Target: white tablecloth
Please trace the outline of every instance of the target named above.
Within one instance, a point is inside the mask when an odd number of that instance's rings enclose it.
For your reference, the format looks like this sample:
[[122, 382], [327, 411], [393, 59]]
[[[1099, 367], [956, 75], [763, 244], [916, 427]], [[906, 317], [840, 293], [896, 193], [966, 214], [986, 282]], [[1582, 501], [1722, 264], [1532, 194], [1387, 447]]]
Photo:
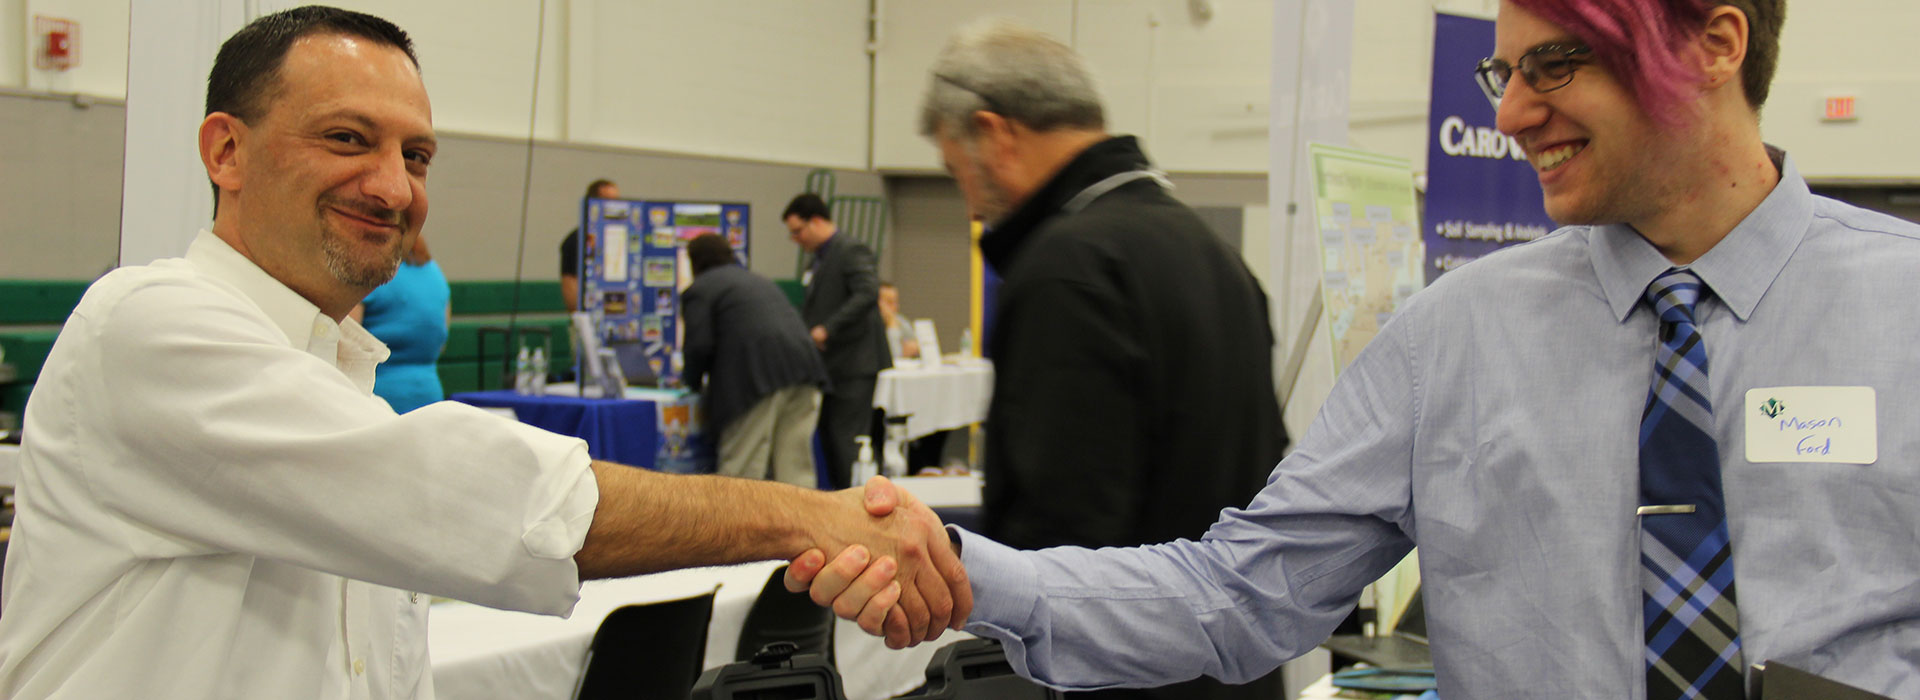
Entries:
[[933, 508], [978, 507], [982, 505], [982, 495], [983, 477], [979, 471], [968, 474], [949, 476], [907, 476], [894, 479], [895, 483], [907, 489], [920, 501]]
[[[771, 573], [782, 562], [763, 562], [726, 567], [692, 569], [625, 579], [587, 582], [570, 619], [495, 610], [462, 602], [435, 603], [429, 617], [429, 642], [436, 694], [439, 700], [568, 700], [577, 681], [590, 640], [604, 616], [622, 605], [669, 600], [702, 594], [718, 586], [708, 635], [705, 668], [731, 664], [747, 612]], [[950, 632], [934, 643], [904, 650], [888, 650], [880, 639], [868, 636], [851, 623], [840, 620], [835, 631], [835, 656], [850, 700], [890, 698], [923, 684], [925, 666], [939, 646], [968, 637]]]
[[881, 371], [877, 378], [874, 405], [891, 416], [907, 415], [907, 439], [916, 439], [937, 432], [961, 427], [984, 421], [991, 398], [994, 372], [991, 362], [976, 359], [957, 365], [943, 365], [937, 368], [913, 367], [898, 367]]

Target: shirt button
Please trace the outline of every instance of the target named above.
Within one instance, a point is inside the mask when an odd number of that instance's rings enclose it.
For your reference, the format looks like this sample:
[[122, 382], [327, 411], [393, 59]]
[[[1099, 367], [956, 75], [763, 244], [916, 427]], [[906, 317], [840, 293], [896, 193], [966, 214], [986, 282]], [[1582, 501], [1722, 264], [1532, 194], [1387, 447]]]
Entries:
[[355, 675], [363, 675], [365, 666], [363, 660], [357, 659], [353, 661], [353, 671]]

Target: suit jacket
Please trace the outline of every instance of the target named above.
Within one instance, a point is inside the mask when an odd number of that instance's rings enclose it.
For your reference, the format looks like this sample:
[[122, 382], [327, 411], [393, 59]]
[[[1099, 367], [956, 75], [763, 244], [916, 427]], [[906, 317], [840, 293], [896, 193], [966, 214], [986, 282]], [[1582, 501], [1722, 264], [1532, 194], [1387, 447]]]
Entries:
[[835, 378], [871, 378], [881, 370], [892, 366], [883, 323], [877, 305], [879, 287], [875, 257], [870, 248], [847, 236], [836, 233], [817, 253], [815, 266], [805, 293], [802, 314], [807, 327], [825, 326], [828, 337], [823, 355], [829, 375]]
[[824, 384], [827, 371], [802, 319], [785, 296], [774, 284], [737, 265], [724, 265], [702, 272], [682, 294], [682, 311], [685, 328], [683, 377], [690, 388], [701, 392], [710, 434], [717, 436], [731, 421], [780, 388], [803, 384]]

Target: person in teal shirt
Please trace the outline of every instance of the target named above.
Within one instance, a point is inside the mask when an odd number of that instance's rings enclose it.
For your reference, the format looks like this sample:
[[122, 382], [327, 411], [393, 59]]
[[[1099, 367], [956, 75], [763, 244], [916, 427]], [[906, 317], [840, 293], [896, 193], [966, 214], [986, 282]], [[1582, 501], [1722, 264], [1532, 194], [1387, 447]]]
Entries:
[[369, 293], [352, 315], [391, 351], [390, 357], [377, 367], [374, 393], [387, 401], [398, 414], [445, 399], [435, 366], [448, 337], [451, 310], [449, 285], [440, 267], [432, 259], [423, 237], [418, 237], [392, 280]]

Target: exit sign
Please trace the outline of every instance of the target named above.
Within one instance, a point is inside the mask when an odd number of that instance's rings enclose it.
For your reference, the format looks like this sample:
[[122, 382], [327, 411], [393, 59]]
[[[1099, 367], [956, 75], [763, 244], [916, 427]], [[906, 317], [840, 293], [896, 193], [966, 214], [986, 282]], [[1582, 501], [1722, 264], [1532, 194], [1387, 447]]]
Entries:
[[1836, 97], [1826, 97], [1824, 106], [1823, 121], [1833, 122], [1842, 121], [1853, 121], [1857, 120], [1855, 96], [1838, 96]]

